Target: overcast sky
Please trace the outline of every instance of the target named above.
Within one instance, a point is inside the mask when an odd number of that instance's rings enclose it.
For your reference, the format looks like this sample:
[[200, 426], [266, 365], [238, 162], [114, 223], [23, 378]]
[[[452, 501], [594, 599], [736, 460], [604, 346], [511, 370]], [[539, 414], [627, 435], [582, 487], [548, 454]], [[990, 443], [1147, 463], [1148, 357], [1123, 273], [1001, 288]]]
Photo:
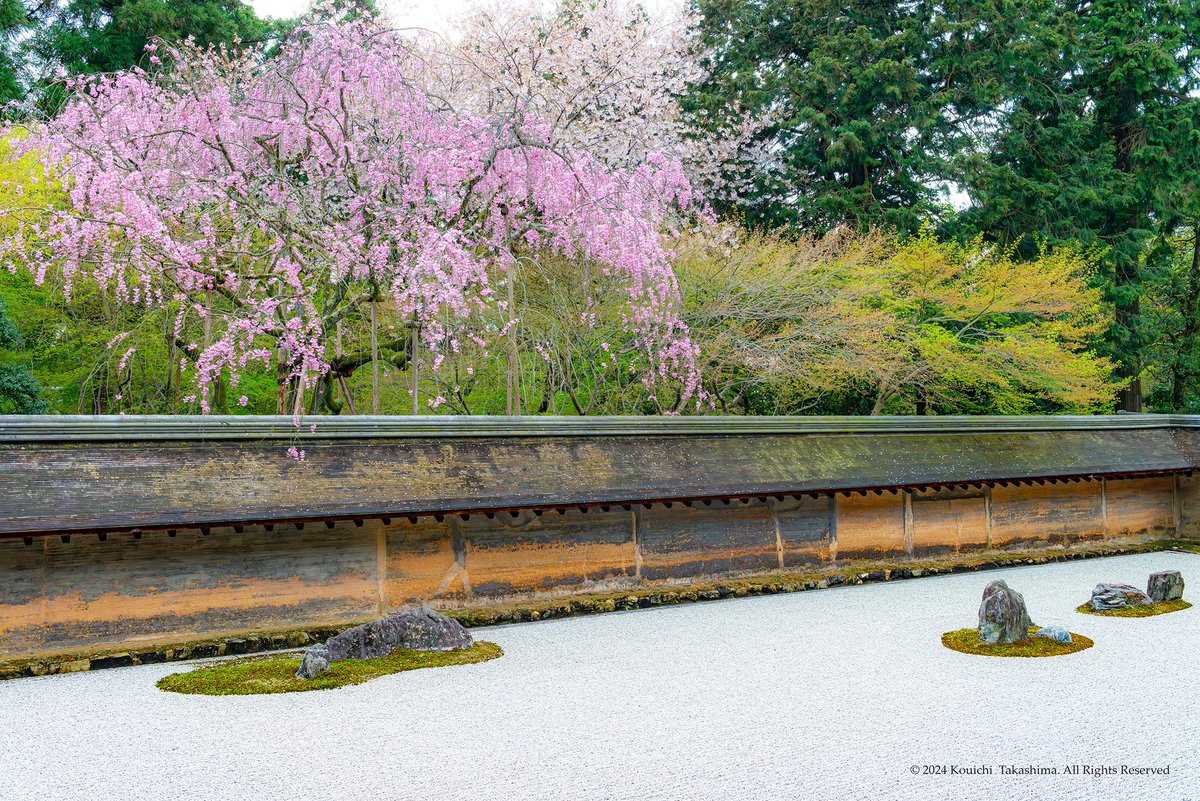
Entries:
[[[415, 26], [429, 28], [436, 30], [445, 30], [447, 21], [460, 14], [467, 7], [467, 0], [379, 0], [378, 5], [401, 27]], [[259, 16], [281, 18], [293, 17], [303, 12], [310, 4], [310, 0], [249, 0]]]

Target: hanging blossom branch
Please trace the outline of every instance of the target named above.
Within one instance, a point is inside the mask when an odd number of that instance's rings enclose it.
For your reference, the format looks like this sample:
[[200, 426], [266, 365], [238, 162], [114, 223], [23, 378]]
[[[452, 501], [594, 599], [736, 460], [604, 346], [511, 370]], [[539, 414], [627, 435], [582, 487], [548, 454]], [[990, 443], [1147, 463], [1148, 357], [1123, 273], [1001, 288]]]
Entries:
[[554, 146], [547, 125], [516, 106], [493, 116], [454, 111], [431, 103], [409, 77], [422, 69], [405, 38], [368, 18], [317, 21], [295, 31], [276, 53], [199, 48], [186, 44], [160, 53], [150, 45], [152, 69], [67, 79], [72, 97], [57, 117], [29, 130], [17, 149], [40, 154], [48, 180], [61, 180], [70, 199], [62, 208], [21, 209], [16, 233], [0, 243], [0, 255], [11, 268], [26, 263], [39, 281], [60, 270], [64, 293], [83, 280], [94, 281], [124, 303], [176, 309], [175, 336], [187, 337], [187, 319], [204, 321], [205, 342], [182, 340], [195, 365], [198, 406], [207, 414], [215, 381], [236, 383], [249, 363], [275, 360], [281, 377], [280, 412], [304, 413], [305, 391], [331, 369], [326, 345], [339, 320], [385, 298], [422, 327], [422, 347], [447, 352], [463, 337], [495, 337], [497, 332], [466, 330], [476, 313], [497, 302], [491, 287], [521, 260], [551, 253], [596, 264], [624, 288], [623, 320], [650, 363], [644, 382], [675, 382], [688, 398], [700, 399], [696, 351], [678, 314], [679, 293], [665, 241], [698, 203], [677, 157], [653, 153], [634, 169], [612, 168], [586, 152]]

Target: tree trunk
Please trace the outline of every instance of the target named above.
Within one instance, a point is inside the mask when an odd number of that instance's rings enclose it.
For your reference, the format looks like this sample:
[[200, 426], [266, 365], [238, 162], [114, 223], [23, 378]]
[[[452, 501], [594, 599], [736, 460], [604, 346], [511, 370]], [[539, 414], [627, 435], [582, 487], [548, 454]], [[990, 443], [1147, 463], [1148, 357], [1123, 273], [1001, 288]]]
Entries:
[[346, 379], [344, 375], [338, 374], [337, 379], [338, 385], [340, 389], [345, 403], [348, 407], [351, 415], [357, 415], [356, 407], [348, 386]]
[[372, 379], [372, 415], [379, 415], [379, 369], [377, 303], [373, 298], [370, 307], [371, 339], [370, 343], [371, 351]]
[[1118, 401], [1118, 407], [1120, 410], [1132, 413], [1141, 413], [1143, 408], [1142, 405], [1142, 390], [1140, 376], [1133, 376], [1125, 387], [1120, 390]]
[[515, 294], [514, 290], [515, 276], [515, 265], [509, 271], [507, 283], [508, 323], [508, 361], [506, 389], [506, 413], [510, 416], [519, 416], [521, 412], [521, 404], [519, 378], [519, 362], [518, 358], [515, 313]]
[[420, 413], [419, 402], [419, 354], [421, 325], [414, 312], [413, 329], [411, 340], [410, 362], [409, 366], [411, 373], [411, 392], [412, 396], [411, 413], [414, 417]]
[[215, 413], [222, 414], [229, 414], [228, 393], [228, 385], [226, 381], [220, 380], [214, 381], [211, 408]]
[[1195, 346], [1200, 334], [1200, 217], [1194, 222], [1191, 268], [1187, 276], [1185, 301], [1181, 310], [1184, 322], [1183, 329], [1177, 337], [1172, 374], [1171, 397], [1171, 411], [1181, 413], [1185, 411], [1188, 392], [1195, 379], [1188, 357], [1187, 350]]
[[[1117, 353], [1118, 375], [1129, 380], [1119, 395], [1119, 409], [1137, 414], [1142, 411], [1142, 387], [1141, 383], [1142, 351], [1139, 293], [1126, 300], [1126, 288], [1140, 283], [1140, 271], [1137, 257], [1126, 252], [1118, 246], [1113, 250], [1116, 297], [1114, 316], [1115, 327], [1121, 338], [1121, 352]], [[1138, 117], [1138, 97], [1133, 85], [1120, 84], [1112, 87], [1110, 113], [1102, 121], [1112, 140], [1115, 151], [1115, 167], [1123, 174], [1132, 175], [1138, 170], [1133, 150], [1139, 145], [1141, 128]], [[1112, 242], [1140, 226], [1145, 216], [1144, 202], [1136, 199], [1127, 207], [1113, 209], [1107, 225], [1106, 240]]]
[[872, 407], [871, 416], [877, 416], [881, 414], [883, 409], [884, 404], [889, 396], [888, 389], [890, 381], [890, 377], [885, 377], [880, 383], [876, 399]]

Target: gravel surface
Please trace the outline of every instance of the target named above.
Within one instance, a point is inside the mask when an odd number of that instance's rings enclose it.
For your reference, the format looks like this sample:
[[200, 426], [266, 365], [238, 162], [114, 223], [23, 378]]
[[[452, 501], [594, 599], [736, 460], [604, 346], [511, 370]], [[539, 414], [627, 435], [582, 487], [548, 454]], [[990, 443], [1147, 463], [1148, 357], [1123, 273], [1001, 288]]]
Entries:
[[[103, 799], [545, 799], [577, 801], [588, 799], [1055, 799], [1200, 799], [1200, 663], [1197, 659], [1200, 607], [1147, 619], [1105, 619], [1073, 612], [1101, 579], [1143, 585], [1150, 571], [1180, 569], [1192, 586], [1200, 586], [1200, 555], [1157, 553], [481, 629], [474, 635], [503, 645], [507, 656], [488, 663], [404, 673], [333, 691], [252, 697], [181, 696], [158, 691], [153, 682], [185, 665], [157, 665], [0, 682], [0, 800]], [[1095, 639], [1094, 649], [1051, 659], [995, 659], [954, 653], [939, 645], [942, 631], [972, 625], [983, 586], [998, 577], [1024, 594], [1035, 623], [1062, 625]], [[1089, 775], [1084, 767], [1169, 767], [1169, 775]], [[1001, 765], [1058, 769], [1059, 775], [1001, 775]], [[952, 775], [954, 767], [987, 766], [992, 775]], [[924, 765], [948, 773], [925, 775]]]

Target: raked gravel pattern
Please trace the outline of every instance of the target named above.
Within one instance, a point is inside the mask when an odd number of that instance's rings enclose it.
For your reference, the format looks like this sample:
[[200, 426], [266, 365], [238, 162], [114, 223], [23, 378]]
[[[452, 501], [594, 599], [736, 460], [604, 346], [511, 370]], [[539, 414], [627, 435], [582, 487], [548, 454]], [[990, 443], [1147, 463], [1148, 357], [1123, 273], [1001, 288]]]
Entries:
[[[1105, 619], [1073, 613], [1099, 580], [1144, 584], [1150, 571], [1180, 569], [1192, 587], [1200, 587], [1200, 556], [1167, 552], [698, 604], [474, 630], [475, 636], [500, 643], [507, 656], [488, 663], [405, 673], [334, 691], [287, 695], [213, 698], [161, 693], [153, 682], [187, 665], [157, 665], [0, 682], [0, 800], [106, 799], [388, 799], [638, 799], [955, 799], [1170, 799], [1200, 799], [1200, 607], [1148, 619]], [[939, 645], [942, 631], [972, 625], [983, 586], [998, 577], [1024, 594], [1035, 623], [1062, 625], [1094, 638], [1094, 649], [1052, 659], [991, 659], [952, 652]], [[1069, 765], [1170, 767], [1166, 776], [1062, 774]], [[990, 766], [992, 775], [923, 775], [924, 766]], [[1060, 775], [1001, 776], [1000, 765], [1056, 767]]]

